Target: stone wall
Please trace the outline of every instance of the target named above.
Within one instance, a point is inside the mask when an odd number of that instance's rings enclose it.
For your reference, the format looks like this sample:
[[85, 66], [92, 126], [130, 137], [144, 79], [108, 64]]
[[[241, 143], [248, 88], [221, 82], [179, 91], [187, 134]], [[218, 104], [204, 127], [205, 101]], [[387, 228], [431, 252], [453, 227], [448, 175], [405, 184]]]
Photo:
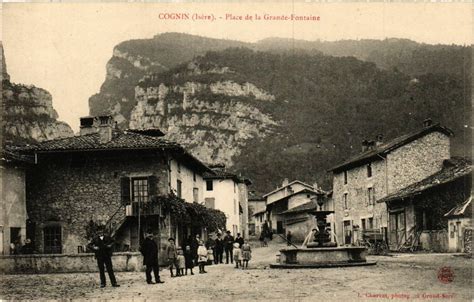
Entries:
[[388, 192], [389, 194], [397, 191], [411, 184], [419, 181], [441, 170], [443, 165], [443, 160], [450, 158], [450, 141], [449, 137], [442, 133], [438, 132], [433, 132], [416, 140], [393, 151], [387, 155], [389, 181]]
[[[97, 263], [93, 253], [86, 253], [84, 254], [69, 254], [33, 255], [22, 255], [0, 256], [0, 274], [31, 274], [54, 273], [92, 272], [98, 272]], [[143, 270], [143, 259], [140, 253], [131, 253], [115, 253], [112, 258], [113, 267], [115, 272], [128, 271], [139, 271]]]
[[44, 251], [43, 242], [43, 227], [50, 225], [57, 225], [62, 227], [62, 237], [63, 253], [77, 253], [78, 246], [87, 244], [85, 237], [85, 226], [90, 220], [105, 223], [116, 213], [113, 219], [119, 222], [125, 218], [125, 210], [121, 202], [121, 176], [135, 177], [155, 175], [157, 179], [157, 194], [168, 194], [168, 172], [166, 160], [157, 154], [140, 154], [134, 153], [101, 154], [97, 152], [83, 157], [79, 155], [73, 157], [65, 155], [45, 156], [38, 156], [38, 165], [33, 167], [27, 177], [27, 207], [29, 218], [36, 224], [34, 240], [38, 251]]
[[[374, 228], [387, 227], [386, 210], [386, 204], [369, 203], [368, 196], [368, 188], [372, 188], [375, 200], [379, 199], [386, 196], [386, 192], [385, 161], [381, 159], [371, 162], [372, 174], [371, 178], [367, 176], [367, 165], [360, 166], [347, 171], [347, 184], [344, 184], [344, 173], [338, 173], [334, 175], [333, 190], [333, 203], [335, 214], [335, 231], [340, 243], [344, 242], [343, 233], [343, 221], [351, 221], [351, 226], [356, 225], [361, 226], [361, 219], [373, 219]], [[344, 209], [344, 194], [347, 194], [348, 208]]]

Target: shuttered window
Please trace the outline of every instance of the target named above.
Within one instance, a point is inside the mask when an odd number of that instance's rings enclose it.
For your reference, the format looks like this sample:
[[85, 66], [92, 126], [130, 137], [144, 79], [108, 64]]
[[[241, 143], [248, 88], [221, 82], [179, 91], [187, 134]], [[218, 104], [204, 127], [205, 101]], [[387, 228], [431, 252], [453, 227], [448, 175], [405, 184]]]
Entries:
[[134, 178], [126, 177], [121, 177], [121, 198], [122, 204], [129, 204], [132, 202], [145, 202], [149, 201], [151, 197], [157, 195], [157, 177], [152, 175], [147, 177], [132, 177]]

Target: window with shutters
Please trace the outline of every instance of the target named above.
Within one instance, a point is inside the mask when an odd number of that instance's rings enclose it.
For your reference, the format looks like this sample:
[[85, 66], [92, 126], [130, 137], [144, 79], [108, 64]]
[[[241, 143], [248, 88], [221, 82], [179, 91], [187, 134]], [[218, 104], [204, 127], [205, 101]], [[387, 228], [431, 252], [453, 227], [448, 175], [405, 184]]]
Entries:
[[121, 177], [121, 198], [123, 204], [129, 204], [132, 202], [148, 202], [152, 196], [157, 195], [157, 180], [156, 176], [132, 177]]
[[182, 196], [182, 182], [181, 180], [177, 180], [177, 197], [181, 198]]
[[205, 206], [208, 208], [215, 209], [215, 198], [205, 198]]
[[369, 187], [368, 189], [367, 187], [367, 205], [375, 205], [375, 189], [373, 187]]
[[199, 188], [193, 188], [193, 201], [194, 203], [198, 203], [199, 201]]
[[207, 180], [206, 183], [206, 190], [209, 191], [213, 191], [213, 181], [211, 180]]
[[343, 196], [343, 207], [344, 209], [348, 209], [349, 208], [348, 205], [349, 207], [348, 202], [348, 193], [344, 193]]
[[146, 202], [149, 200], [148, 183], [148, 178], [144, 177], [139, 177], [141, 178], [133, 178], [131, 179], [132, 183], [132, 201], [135, 202]]

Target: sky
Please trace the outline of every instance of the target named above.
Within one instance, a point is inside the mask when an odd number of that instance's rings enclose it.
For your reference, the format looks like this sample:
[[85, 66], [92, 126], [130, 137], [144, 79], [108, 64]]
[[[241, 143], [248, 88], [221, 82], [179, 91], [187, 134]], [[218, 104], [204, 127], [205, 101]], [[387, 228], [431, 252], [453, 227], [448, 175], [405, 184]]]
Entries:
[[[211, 37], [253, 42], [269, 37], [280, 37], [310, 40], [323, 40], [405, 38], [429, 44], [454, 44], [469, 45], [473, 43], [473, 7], [471, 1], [462, 3], [435, 3], [421, 1], [408, 3], [369, 3], [363, 2], [331, 3], [308, 0], [304, 2], [269, 2], [199, 3], [97, 3], [90, 2], [76, 3], [3, 3], [2, 10], [1, 38], [4, 47], [7, 69], [12, 82], [33, 85], [46, 89], [52, 94], [54, 107], [59, 115], [59, 119], [68, 123], [74, 131], [78, 131], [79, 117], [88, 115], [88, 98], [98, 92], [105, 79], [107, 61], [111, 58], [114, 46], [125, 40], [151, 38], [157, 34], [167, 32], [179, 32]], [[226, 19], [226, 14], [271, 16], [292, 15], [320, 16], [320, 21], [306, 21], [234, 20]], [[215, 20], [166, 20], [161, 17], [168, 13], [183, 13], [214, 16]]]

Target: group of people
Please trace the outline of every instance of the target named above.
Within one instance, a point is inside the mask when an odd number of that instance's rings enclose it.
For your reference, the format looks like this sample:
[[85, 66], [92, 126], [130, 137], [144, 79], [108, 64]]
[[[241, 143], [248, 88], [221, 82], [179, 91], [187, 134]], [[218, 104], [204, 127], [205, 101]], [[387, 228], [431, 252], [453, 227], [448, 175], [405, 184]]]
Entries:
[[[188, 239], [184, 244], [184, 251], [181, 247], [177, 246], [174, 238], [169, 238], [165, 253], [169, 266], [171, 277], [178, 277], [188, 275], [194, 275], [193, 268], [198, 265], [200, 274], [207, 273], [205, 266], [212, 263], [217, 264], [223, 263], [223, 254], [226, 253], [226, 264], [235, 263], [235, 268], [248, 268], [248, 264], [251, 258], [252, 251], [248, 242], [238, 233], [235, 239], [228, 230], [224, 239], [219, 232], [215, 239], [210, 238], [205, 242], [201, 240], [199, 235], [187, 237]], [[111, 258], [112, 254], [113, 239], [105, 234], [105, 229], [99, 229], [96, 237], [92, 240], [88, 246], [95, 254], [99, 270], [100, 278], [100, 286], [105, 288], [106, 284], [105, 270], [107, 270], [112, 287], [119, 287], [114, 274]], [[145, 233], [145, 237], [140, 246], [140, 251], [143, 256], [143, 264], [146, 268], [145, 270], [146, 282], [149, 284], [159, 284], [164, 283], [160, 278], [159, 270], [158, 255], [159, 250], [154, 238], [153, 232], [149, 230]]]
[[34, 248], [34, 246], [31, 240], [32, 239], [27, 238], [24, 243], [25, 244], [21, 245], [21, 239], [19, 238], [14, 242], [10, 243], [10, 255], [28, 254], [32, 254], [35, 253]]

